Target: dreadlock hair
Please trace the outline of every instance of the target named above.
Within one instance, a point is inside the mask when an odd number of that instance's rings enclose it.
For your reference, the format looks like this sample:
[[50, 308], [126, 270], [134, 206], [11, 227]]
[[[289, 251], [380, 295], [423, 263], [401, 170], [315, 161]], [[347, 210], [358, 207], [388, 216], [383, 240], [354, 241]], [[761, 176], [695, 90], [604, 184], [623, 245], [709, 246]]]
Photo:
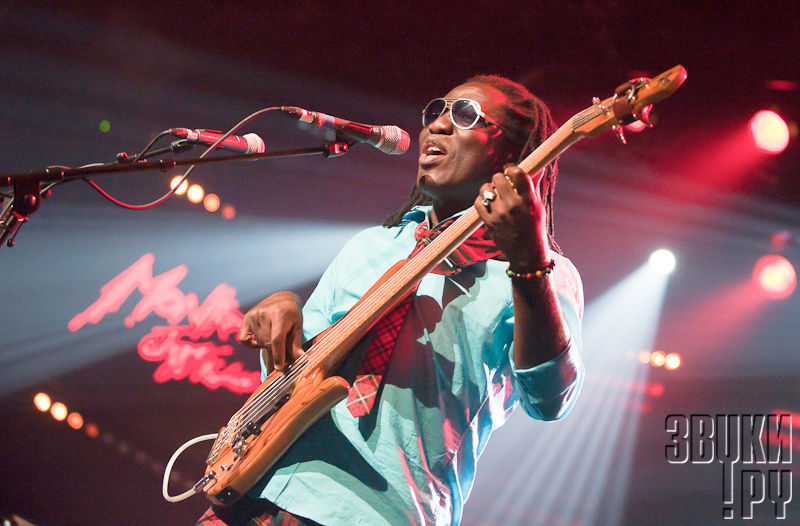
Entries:
[[[503, 124], [518, 133], [505, 135], [519, 150], [518, 164], [545, 140], [555, 132], [557, 128], [551, 116], [548, 106], [540, 99], [534, 95], [524, 86], [507, 78], [496, 75], [477, 75], [468, 79], [464, 84], [485, 84], [506, 95], [505, 108], [508, 118]], [[556, 158], [545, 167], [539, 189], [547, 215], [547, 232], [549, 245], [555, 252], [562, 253], [554, 238], [553, 197], [558, 169]], [[386, 218], [383, 227], [397, 226], [401, 221], [403, 216], [415, 206], [432, 204], [431, 198], [423, 194], [415, 184], [404, 207]]]

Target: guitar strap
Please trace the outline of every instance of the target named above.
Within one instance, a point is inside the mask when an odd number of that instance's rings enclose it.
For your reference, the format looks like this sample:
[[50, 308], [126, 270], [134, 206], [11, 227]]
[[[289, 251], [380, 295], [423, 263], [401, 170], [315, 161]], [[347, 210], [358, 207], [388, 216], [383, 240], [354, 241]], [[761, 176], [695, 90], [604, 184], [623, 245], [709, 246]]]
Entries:
[[[374, 402], [400, 329], [411, 304], [411, 300], [417, 289], [418, 283], [408, 295], [394, 308], [378, 321], [371, 331], [373, 335], [360, 368], [349, 392], [347, 406], [353, 416], [360, 417], [370, 412]], [[481, 261], [502, 257], [502, 253], [488, 236], [486, 227], [482, 226], [435, 268], [430, 272], [448, 276], [460, 272], [462, 268]], [[414, 233], [417, 244], [408, 258], [412, 257], [429, 243], [456, 219], [450, 219], [429, 230], [427, 221], [418, 224]]]

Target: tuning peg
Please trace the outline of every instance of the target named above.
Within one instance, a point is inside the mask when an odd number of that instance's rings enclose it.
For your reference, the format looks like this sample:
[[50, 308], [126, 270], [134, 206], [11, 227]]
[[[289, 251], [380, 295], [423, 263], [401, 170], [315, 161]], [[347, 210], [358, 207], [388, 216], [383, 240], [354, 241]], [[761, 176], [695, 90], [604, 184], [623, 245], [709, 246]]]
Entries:
[[611, 127], [613, 128], [612, 129], [617, 136], [620, 141], [624, 144], [627, 144], [625, 136], [624, 137], [623, 127], [619, 125], [615, 125]]

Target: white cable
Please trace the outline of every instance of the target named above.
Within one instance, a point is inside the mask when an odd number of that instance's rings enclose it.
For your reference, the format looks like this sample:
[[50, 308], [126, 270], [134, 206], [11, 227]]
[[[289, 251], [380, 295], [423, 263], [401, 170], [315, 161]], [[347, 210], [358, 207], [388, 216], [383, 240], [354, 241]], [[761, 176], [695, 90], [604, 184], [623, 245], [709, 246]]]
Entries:
[[199, 442], [209, 440], [217, 439], [218, 433], [199, 436], [192, 439], [185, 443], [177, 449], [168, 462], [164, 474], [162, 489], [162, 494], [165, 499], [170, 502], [179, 502], [197, 493], [194, 488], [192, 488], [182, 494], [175, 496], [170, 496], [168, 493], [169, 476], [173, 465], [182, 452], [189, 447]]

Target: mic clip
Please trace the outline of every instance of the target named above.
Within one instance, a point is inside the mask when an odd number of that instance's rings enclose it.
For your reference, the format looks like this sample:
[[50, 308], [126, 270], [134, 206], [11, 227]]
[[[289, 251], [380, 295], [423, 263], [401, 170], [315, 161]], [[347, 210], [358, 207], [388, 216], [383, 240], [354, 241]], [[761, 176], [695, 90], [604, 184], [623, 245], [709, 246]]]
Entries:
[[337, 140], [333, 141], [326, 141], [323, 146], [323, 157], [337, 157], [343, 155], [348, 152], [350, 147], [356, 142], [354, 141], [345, 141], [341, 140], [337, 133]]

